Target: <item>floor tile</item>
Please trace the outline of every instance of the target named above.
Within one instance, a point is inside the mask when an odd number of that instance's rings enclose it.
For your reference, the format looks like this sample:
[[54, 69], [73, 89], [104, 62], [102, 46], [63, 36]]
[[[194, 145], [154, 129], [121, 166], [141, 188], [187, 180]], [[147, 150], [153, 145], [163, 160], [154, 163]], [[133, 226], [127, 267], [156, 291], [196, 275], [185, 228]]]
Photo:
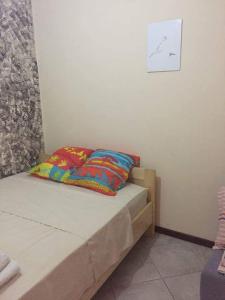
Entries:
[[135, 260], [125, 259], [113, 274], [111, 278], [111, 280], [113, 287], [126, 287], [133, 284], [138, 283], [139, 283], [153, 280], [161, 278], [157, 270], [153, 264], [153, 263], [149, 261], [146, 263], [143, 261], [139, 260]]
[[159, 235], [150, 249], [149, 256], [152, 260], [157, 269], [160, 273], [162, 277], [174, 276], [178, 275], [182, 275], [190, 273], [199, 272], [203, 269], [211, 253], [211, 250], [205, 247], [194, 244], [184, 241], [163, 235]]
[[109, 281], [107, 281], [98, 292], [92, 299], [93, 300], [115, 300], [114, 294], [110, 284]]
[[177, 277], [173, 277], [165, 279], [166, 284], [172, 294], [173, 295], [175, 300], [200, 300], [200, 273], [193, 273], [195, 274], [190, 274]]
[[173, 299], [164, 283], [160, 280], [156, 280], [147, 283], [143, 283], [137, 284], [130, 286], [127, 288], [118, 288], [114, 291], [116, 296], [116, 300], [173, 300]]
[[211, 249], [180, 240], [175, 238], [160, 234], [156, 234], [153, 239], [143, 236], [135, 246], [95, 297], [94, 300], [169, 300], [173, 299], [178, 300], [199, 300], [199, 283], [200, 273], [207, 261], [212, 251]]

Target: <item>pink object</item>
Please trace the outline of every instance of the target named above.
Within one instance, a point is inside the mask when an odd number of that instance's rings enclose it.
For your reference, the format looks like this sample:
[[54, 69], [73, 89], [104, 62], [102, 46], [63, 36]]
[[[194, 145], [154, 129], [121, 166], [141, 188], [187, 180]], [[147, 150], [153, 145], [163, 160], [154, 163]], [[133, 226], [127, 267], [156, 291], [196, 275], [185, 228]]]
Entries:
[[225, 249], [225, 187], [223, 187], [219, 190], [218, 195], [219, 214], [218, 220], [219, 222], [219, 227], [217, 237], [215, 243], [214, 249]]
[[221, 260], [218, 268], [218, 272], [224, 274], [225, 274], [225, 251], [224, 253]]

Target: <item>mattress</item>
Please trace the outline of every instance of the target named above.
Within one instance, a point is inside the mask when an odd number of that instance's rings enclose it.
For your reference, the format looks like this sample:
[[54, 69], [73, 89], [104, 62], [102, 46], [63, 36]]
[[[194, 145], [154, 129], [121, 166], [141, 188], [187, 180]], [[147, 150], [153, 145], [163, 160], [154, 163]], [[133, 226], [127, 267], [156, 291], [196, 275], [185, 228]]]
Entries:
[[120, 191], [118, 193], [114, 198], [116, 198], [114, 200], [128, 206], [131, 217], [132, 220], [136, 217], [141, 210], [147, 205], [148, 189], [142, 187], [131, 183], [127, 183], [127, 186]]
[[36, 178], [24, 173], [17, 175], [6, 178], [0, 181], [0, 237], [0, 249], [8, 254], [18, 262], [22, 270], [22, 275], [3, 289], [0, 290], [0, 299], [6, 300], [23, 299], [38, 299], [42, 298], [53, 299], [79, 299], [83, 293], [87, 289], [107, 271], [133, 243], [132, 218], [146, 205], [147, 193], [146, 189], [130, 183], [114, 197], [105, 196], [92, 191]]
[[92, 285], [94, 281], [94, 276], [92, 267], [89, 262], [90, 258], [87, 244], [80, 238], [65, 232], [12, 215], [5, 213], [0, 213], [0, 249], [5, 252], [18, 262], [23, 273], [0, 289], [0, 300], [28, 300], [53, 299], [57, 300], [70, 299], [79, 299], [88, 286]]

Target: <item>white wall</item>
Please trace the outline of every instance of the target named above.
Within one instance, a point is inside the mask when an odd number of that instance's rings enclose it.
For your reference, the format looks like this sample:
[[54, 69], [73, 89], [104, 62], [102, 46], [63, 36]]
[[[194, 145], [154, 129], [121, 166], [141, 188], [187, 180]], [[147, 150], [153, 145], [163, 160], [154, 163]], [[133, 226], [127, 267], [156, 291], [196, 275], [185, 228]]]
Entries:
[[[218, 187], [225, 183], [225, 0], [166, 0], [69, 0], [65, 1], [55, 0], [33, 0], [33, 6], [36, 41], [40, 75], [42, 105], [43, 109], [45, 142], [48, 152], [67, 144], [111, 148], [140, 154], [142, 158], [142, 165], [156, 169], [161, 182], [158, 195], [158, 224], [171, 229], [213, 240], [215, 236], [217, 211], [216, 194]], [[182, 72], [172, 72], [148, 74], [146, 70], [146, 39], [148, 22], [174, 18], [183, 18]]]

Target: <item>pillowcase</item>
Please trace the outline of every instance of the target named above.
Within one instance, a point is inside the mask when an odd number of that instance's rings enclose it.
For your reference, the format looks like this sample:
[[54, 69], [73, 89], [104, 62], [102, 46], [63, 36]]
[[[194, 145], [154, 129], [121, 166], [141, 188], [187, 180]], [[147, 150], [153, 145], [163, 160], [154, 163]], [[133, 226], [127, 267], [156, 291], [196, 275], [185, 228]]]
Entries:
[[51, 179], [56, 181], [63, 182], [70, 174], [71, 169], [82, 166], [90, 154], [93, 153], [93, 150], [85, 148], [79, 147], [63, 147], [54, 152], [46, 161], [36, 166], [31, 169], [30, 174], [42, 178], [47, 179]]
[[141, 160], [136, 156], [129, 155], [124, 153], [117, 152], [109, 150], [96, 150], [89, 158], [82, 167], [72, 170], [71, 175], [65, 179], [64, 183], [75, 185], [87, 188], [107, 195], [116, 195], [117, 190], [118, 190], [124, 186], [128, 178], [130, 170]]
[[122, 152], [120, 152], [118, 153], [124, 154], [132, 158], [133, 160], [133, 167], [140, 167], [140, 156], [135, 155]]
[[223, 187], [219, 190], [218, 195], [219, 213], [218, 222], [219, 220], [219, 225], [217, 237], [215, 243], [214, 249], [225, 249], [225, 187]]
[[94, 150], [89, 149], [81, 147], [64, 147], [59, 149], [53, 153], [53, 156], [57, 156], [61, 159], [62, 159], [66, 160], [69, 164], [70, 166], [74, 167], [78, 167], [82, 166], [87, 159], [94, 151]]

